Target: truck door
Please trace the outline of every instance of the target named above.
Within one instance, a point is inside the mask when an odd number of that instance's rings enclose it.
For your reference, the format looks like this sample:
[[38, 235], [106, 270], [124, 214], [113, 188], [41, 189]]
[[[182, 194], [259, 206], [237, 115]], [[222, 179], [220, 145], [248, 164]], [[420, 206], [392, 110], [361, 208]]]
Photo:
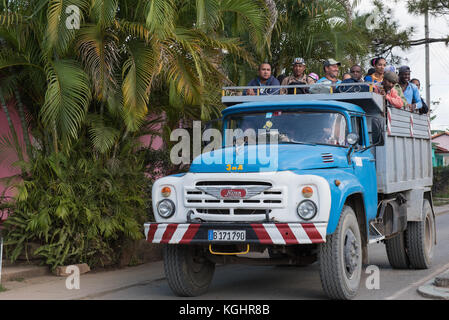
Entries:
[[367, 128], [366, 118], [361, 116], [351, 116], [351, 131], [358, 134], [359, 140], [352, 155], [351, 160], [354, 172], [359, 179], [365, 191], [364, 197], [366, 209], [367, 221], [375, 218], [377, 213], [377, 181], [376, 174], [375, 159], [370, 149], [363, 151], [363, 148], [369, 146], [369, 140]]

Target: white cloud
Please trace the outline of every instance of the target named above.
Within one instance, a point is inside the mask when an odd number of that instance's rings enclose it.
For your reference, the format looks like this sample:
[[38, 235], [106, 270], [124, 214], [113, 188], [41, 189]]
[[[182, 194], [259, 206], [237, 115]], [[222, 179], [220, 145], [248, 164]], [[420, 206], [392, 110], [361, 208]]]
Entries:
[[[437, 117], [432, 123], [432, 129], [442, 129], [449, 128], [449, 48], [443, 43], [430, 44], [430, 79], [431, 87], [430, 92], [432, 101], [441, 101], [440, 105], [436, 108], [435, 113]], [[412, 77], [420, 79], [421, 83], [423, 97], [425, 97], [425, 89], [426, 85], [425, 78], [425, 50], [424, 45], [414, 47], [406, 51], [395, 49], [394, 54], [404, 57], [404, 64], [407, 64], [412, 69]], [[405, 28], [411, 26], [415, 26], [415, 33], [412, 39], [419, 39], [424, 38], [424, 16], [418, 16], [409, 14], [406, 7], [406, 1], [402, 0], [397, 3], [391, 2], [385, 2], [386, 6], [392, 8], [394, 16], [399, 23], [401, 28]], [[430, 17], [430, 37], [440, 38], [449, 35], [449, 17]], [[356, 10], [363, 12], [369, 12], [373, 9], [372, 0], [362, 0]]]

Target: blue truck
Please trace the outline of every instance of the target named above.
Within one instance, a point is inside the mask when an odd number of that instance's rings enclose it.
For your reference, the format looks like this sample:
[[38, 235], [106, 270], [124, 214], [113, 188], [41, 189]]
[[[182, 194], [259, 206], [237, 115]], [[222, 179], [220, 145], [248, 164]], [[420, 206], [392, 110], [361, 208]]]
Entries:
[[368, 249], [370, 243], [383, 242], [392, 268], [407, 269], [429, 268], [436, 242], [435, 223], [431, 192], [432, 180], [430, 125], [429, 116], [389, 107], [382, 96], [370, 90], [333, 93], [333, 90], [316, 90], [317, 94], [296, 94], [247, 96], [241, 93], [250, 87], [228, 87], [223, 89], [222, 102], [227, 106], [222, 112], [221, 124], [224, 138], [221, 147], [201, 155], [192, 163], [188, 172], [164, 177], [155, 182], [152, 189], [153, 212], [156, 221], [145, 223], [145, 235], [148, 242], [164, 244], [163, 250], [164, 268], [170, 288], [177, 296], [197, 296], [205, 293], [209, 287], [217, 264], [239, 263], [261, 265], [304, 265], [318, 263], [323, 291], [332, 299], [353, 299], [358, 291], [364, 264], [369, 264]]

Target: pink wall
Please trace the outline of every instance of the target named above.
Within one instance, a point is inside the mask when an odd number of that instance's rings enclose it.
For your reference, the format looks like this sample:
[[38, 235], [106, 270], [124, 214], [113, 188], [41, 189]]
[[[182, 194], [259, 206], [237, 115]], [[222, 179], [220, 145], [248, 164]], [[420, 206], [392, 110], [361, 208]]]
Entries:
[[[13, 176], [20, 173], [20, 169], [19, 169], [12, 164], [18, 160], [18, 158], [15, 149], [4, 149], [2, 148], [0, 157], [1, 161], [0, 166], [0, 178], [5, 178]], [[24, 151], [23, 135], [20, 123], [20, 119], [15, 109], [13, 104], [8, 103], [8, 107], [9, 113], [17, 134], [19, 142]], [[2, 142], [6, 138], [12, 141], [12, 138], [7, 119], [6, 115], [2, 107], [0, 113], [0, 137], [2, 138]], [[10, 188], [6, 189], [6, 184], [0, 181], [0, 196], [4, 195], [6, 197], [10, 197], [14, 196], [14, 191]], [[6, 218], [6, 213], [0, 211], [0, 221]]]
[[[0, 178], [10, 177], [20, 173], [20, 169], [13, 166], [13, 163], [17, 161], [18, 159], [16, 152], [12, 148], [7, 150], [2, 150], [0, 168]], [[17, 134], [19, 142], [24, 150], [23, 135], [20, 123], [20, 119], [13, 105], [8, 104], [9, 113]], [[10, 141], [12, 139], [11, 133], [8, 124], [5, 112], [1, 108], [0, 113], [0, 136], [3, 138], [9, 137]], [[0, 181], [0, 194], [1, 196], [5, 188], [3, 184]], [[8, 190], [4, 196], [12, 196], [11, 190]]]
[[449, 150], [449, 136], [448, 134], [444, 134], [432, 139], [432, 142], [439, 144], [437, 145], [439, 146], [448, 150]]
[[[147, 135], [141, 137], [140, 140], [143, 146], [147, 148], [151, 148], [157, 150], [158, 150], [162, 147], [163, 143], [162, 137], [158, 136]], [[152, 129], [160, 132], [162, 129], [162, 123], [159, 123], [153, 128]], [[151, 120], [152, 116], [150, 116]]]

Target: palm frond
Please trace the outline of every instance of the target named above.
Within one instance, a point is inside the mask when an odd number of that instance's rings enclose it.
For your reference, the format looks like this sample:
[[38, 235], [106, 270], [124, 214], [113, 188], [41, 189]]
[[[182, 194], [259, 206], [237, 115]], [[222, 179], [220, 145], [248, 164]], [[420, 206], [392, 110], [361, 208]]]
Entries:
[[264, 3], [260, 1], [232, 0], [224, 0], [220, 2], [220, 10], [223, 12], [231, 12], [237, 15], [244, 22], [241, 24], [243, 31], [248, 31], [250, 35], [249, 38], [255, 45], [259, 51], [263, 50], [267, 44], [267, 35], [270, 25], [269, 14]]
[[78, 50], [78, 54], [82, 61], [86, 71], [89, 75], [93, 84], [95, 93], [99, 100], [105, 99], [108, 95], [108, 93], [116, 91], [116, 82], [114, 76], [114, 70], [118, 67], [119, 57], [119, 50], [116, 43], [117, 39], [114, 35], [108, 32], [100, 30], [96, 25], [88, 25], [80, 29], [77, 37], [77, 41], [76, 45]]
[[1, 26], [5, 26], [7, 27], [24, 23], [26, 20], [27, 19], [20, 14], [16, 12], [10, 12], [6, 14], [0, 14], [0, 24]]
[[67, 12], [69, 6], [74, 6], [78, 8], [80, 16], [79, 15], [80, 24], [83, 19], [83, 9], [88, 8], [89, 6], [89, 0], [49, 0], [47, 11], [47, 24], [45, 40], [46, 49], [49, 51], [54, 48], [60, 53], [65, 53], [69, 47], [71, 42], [74, 38], [76, 29], [71, 26], [70, 17]]
[[150, 32], [156, 33], [160, 38], [164, 38], [173, 31], [174, 25], [175, 9], [174, 0], [148, 0], [146, 4], [144, 9], [146, 20], [146, 25]]
[[154, 33], [147, 28], [145, 24], [138, 22], [132, 22], [124, 20], [119, 20], [121, 21], [115, 21], [115, 27], [119, 30], [124, 33], [145, 41], [148, 44], [153, 37], [154, 37]]
[[220, 11], [220, 1], [216, 0], [196, 0], [196, 10], [197, 16], [196, 23], [196, 27], [204, 31], [210, 30], [214, 30], [218, 27], [220, 14], [219, 9]]
[[120, 131], [113, 127], [105, 125], [104, 120], [100, 117], [91, 117], [89, 123], [90, 128], [89, 129], [89, 133], [92, 143], [94, 149], [101, 153], [105, 153], [109, 151], [114, 145], [118, 140], [120, 136]]
[[125, 113], [125, 121], [127, 126], [130, 131], [134, 131], [138, 128], [140, 121], [144, 118], [148, 111], [147, 106], [148, 98], [151, 87], [152, 78], [156, 75], [156, 61], [158, 61], [159, 53], [155, 51], [150, 47], [134, 41], [129, 47], [130, 56], [124, 63], [122, 75], [123, 79], [122, 89], [123, 93], [123, 98]]
[[101, 28], [106, 28], [112, 25], [115, 19], [118, 7], [118, 0], [92, 0], [92, 11]]
[[15, 66], [30, 66], [42, 70], [40, 71], [44, 71], [41, 66], [37, 65], [30, 61], [27, 57], [20, 53], [14, 50], [11, 50], [7, 48], [3, 48], [5, 49], [0, 50], [0, 70], [3, 69], [9, 68]]
[[49, 63], [46, 70], [48, 85], [45, 97], [45, 102], [40, 113], [43, 121], [47, 127], [55, 123], [63, 137], [77, 138], [77, 132], [83, 121], [91, 98], [91, 94], [88, 76], [81, 68], [77, 62], [73, 60], [61, 60]]

